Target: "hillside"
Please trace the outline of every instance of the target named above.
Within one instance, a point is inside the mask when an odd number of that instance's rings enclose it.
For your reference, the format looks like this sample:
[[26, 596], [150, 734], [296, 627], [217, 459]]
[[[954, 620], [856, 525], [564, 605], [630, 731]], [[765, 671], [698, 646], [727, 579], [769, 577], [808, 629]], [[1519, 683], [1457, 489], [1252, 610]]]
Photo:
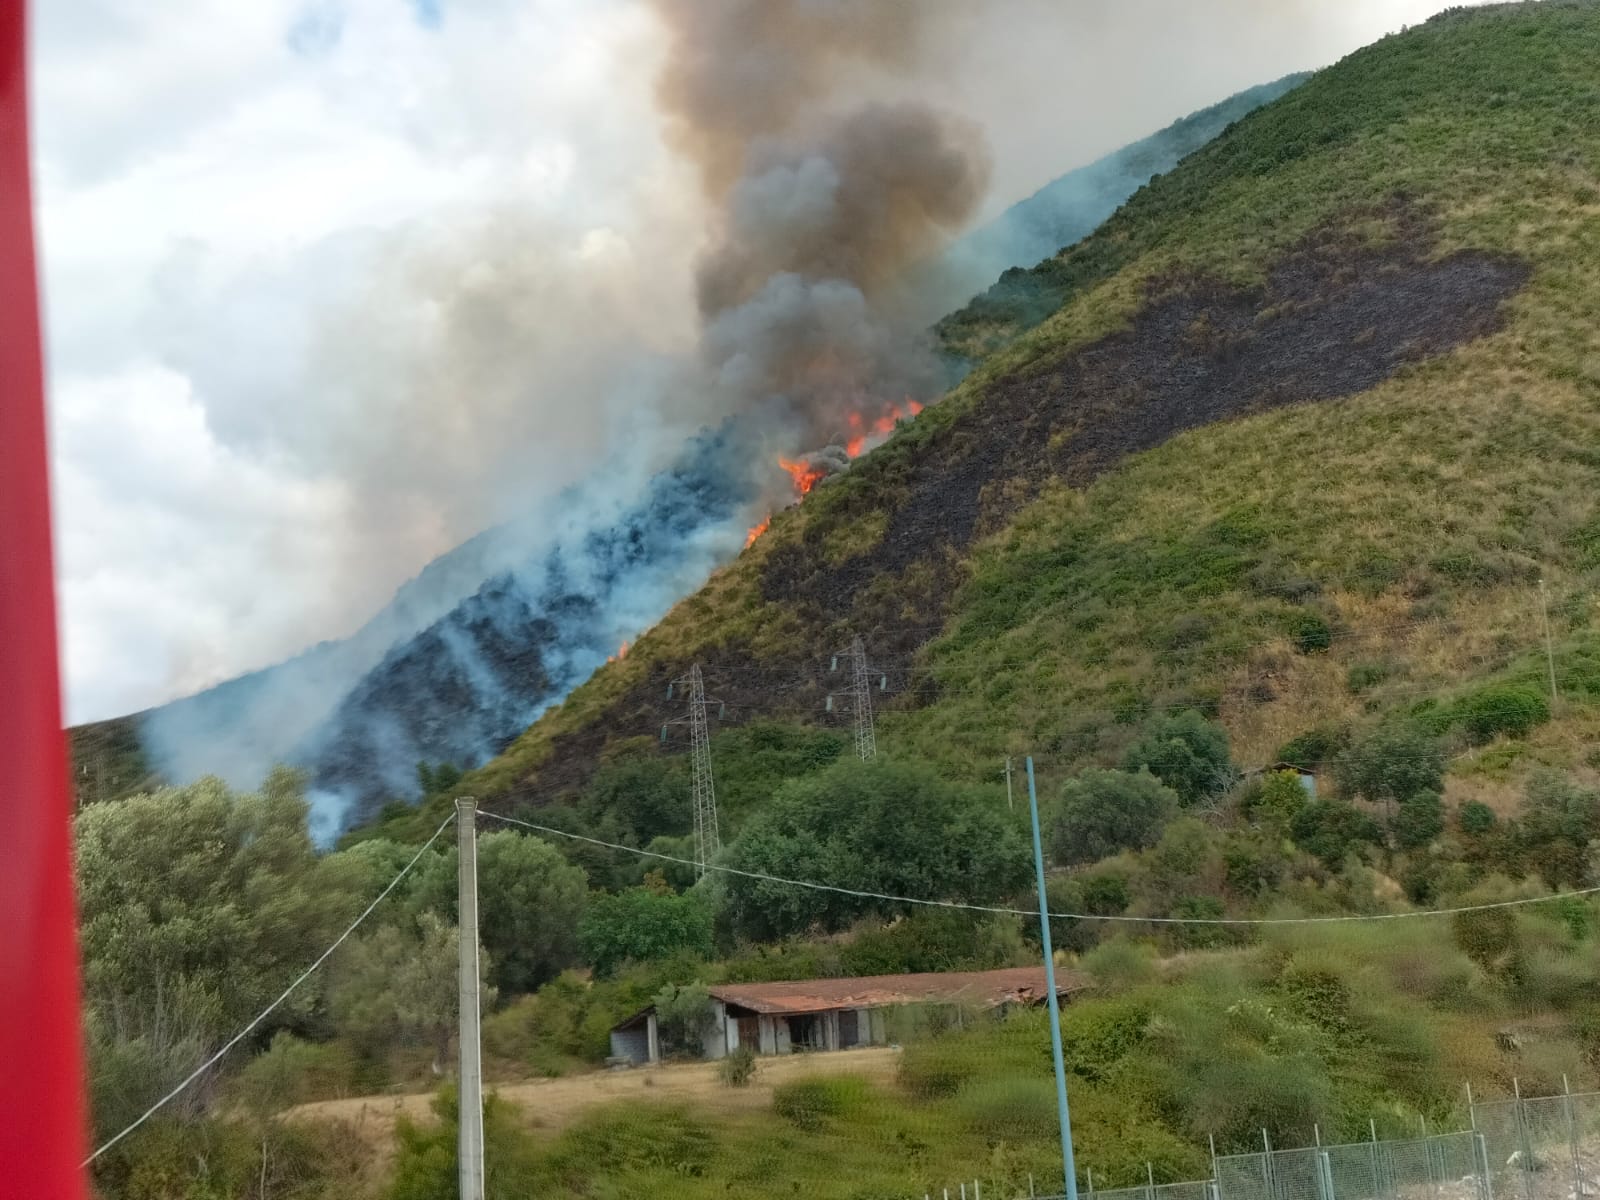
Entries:
[[1352, 726], [1488, 679], [1538, 674], [1539, 577], [1547, 579], [1561, 697], [1560, 717], [1497, 763], [1458, 762], [1452, 793], [1492, 795], [1539, 760], [1587, 771], [1576, 744], [1592, 726], [1595, 490], [1594, 324], [1600, 136], [1587, 119], [1600, 10], [1585, 2], [1455, 12], [1359, 52], [1244, 120], [1134, 197], [1092, 236], [1003, 283], [940, 326], [948, 345], [976, 360], [969, 378], [885, 445], [789, 510], [749, 550], [465, 784], [481, 796], [518, 795], [537, 805], [571, 793], [620, 742], [653, 736], [676, 713], [666, 685], [698, 661], [729, 723], [764, 716], [824, 723], [831, 655], [862, 635], [879, 682], [880, 746], [966, 777], [997, 779], [1005, 755], [1034, 751], [1050, 776], [1116, 757], [1143, 715], [1189, 705], [1220, 715], [1249, 767], [1270, 764], [1282, 744], [1316, 727]]
[[[325, 831], [366, 815], [384, 800], [415, 798], [417, 760], [473, 766], [492, 758], [550, 703], [561, 698], [630, 635], [736, 555], [744, 535], [734, 510], [747, 500], [724, 437], [696, 441], [624, 503], [618, 505], [606, 490], [629, 473], [626, 463], [611, 464], [561, 499], [562, 532], [553, 533], [546, 512], [536, 512], [487, 531], [432, 562], [352, 637], [318, 645], [295, 658], [131, 717], [86, 725], [72, 731], [80, 797], [89, 801], [132, 794], [159, 778], [181, 783], [214, 773], [241, 787], [255, 784], [276, 761], [294, 761], [312, 773]], [[1292, 76], [1230, 97], [1089, 165], [1070, 171], [964, 238], [906, 282], [907, 304], [933, 322], [1014, 266], [1034, 264], [1092, 229], [1153, 175], [1166, 170], [1243, 115], [1294, 86], [1304, 77]]]
[[[653, 1006], [666, 1056], [701, 1057], [715, 985], [1020, 967], [1041, 961], [1030, 831], [1006, 758], [1036, 758], [1053, 949], [1082, 981], [1061, 1016], [1080, 1177], [1094, 1189], [1174, 1182], [1222, 1200], [1292, 1200], [1304, 1178], [1268, 1165], [1223, 1185], [1217, 1155], [1356, 1142], [1375, 1173], [1379, 1138], [1400, 1140], [1410, 1179], [1321, 1175], [1331, 1197], [1469, 1196], [1481, 1164], [1499, 1196], [1580, 1197], [1600, 1162], [1600, 638], [1593, 602], [1600, 550], [1600, 126], [1594, 122], [1600, 1], [1458, 9], [1354, 54], [1231, 127], [1058, 256], [1003, 279], [938, 330], [972, 369], [950, 393], [784, 511], [727, 566], [480, 770], [422, 770], [423, 803], [391, 805], [326, 854], [312, 848], [301, 779], [276, 771], [255, 796], [207, 783], [82, 808], [75, 823], [94, 1118], [100, 1137], [121, 1129], [271, 1000], [385, 888], [386, 901], [217, 1071], [95, 1163], [106, 1197], [287, 1195], [439, 1200], [457, 1194], [453, 1088], [441, 1085], [457, 1020], [457, 875], [451, 799], [475, 794], [484, 1052], [491, 1194], [698, 1200], [718, 1196], [907, 1200], [981, 1178], [984, 1196], [1035, 1195], [1060, 1167], [1048, 1020], [1038, 1008], [984, 1014], [936, 1004], [885, 1010], [886, 1052], [818, 1051], [815, 1078], [759, 1055], [702, 1068], [606, 1072], [612, 1028]], [[722, 846], [703, 874], [694, 866], [684, 673], [704, 673]], [[865, 643], [878, 754], [853, 754], [849, 646]], [[1462, 1170], [1416, 1152], [1418, 1130], [1469, 1130], [1486, 1139]], [[797, 1004], [790, 1039], [818, 1028]]]

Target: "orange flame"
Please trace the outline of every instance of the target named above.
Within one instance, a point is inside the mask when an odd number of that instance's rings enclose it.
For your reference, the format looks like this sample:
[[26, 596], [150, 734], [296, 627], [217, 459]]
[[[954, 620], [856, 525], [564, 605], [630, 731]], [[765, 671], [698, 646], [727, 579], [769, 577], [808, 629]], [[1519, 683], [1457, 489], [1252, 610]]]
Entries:
[[767, 531], [771, 522], [771, 515], [769, 514], [758, 524], [748, 531], [745, 547], [749, 547]]
[[820, 468], [808, 463], [789, 460], [779, 455], [778, 463], [791, 477], [798, 495], [804, 496], [809, 493], [823, 477], [824, 473]]
[[917, 401], [908, 399], [905, 407], [891, 406], [887, 412], [876, 418], [868, 429], [859, 413], [852, 413], [848, 420], [853, 435], [846, 443], [846, 451], [850, 458], [856, 458], [867, 449], [869, 441], [883, 438], [892, 432], [900, 420], [915, 416], [925, 407]]
[[617, 653], [607, 658], [607, 663], [615, 663], [626, 658], [629, 651], [630, 645], [628, 641], [624, 639]]

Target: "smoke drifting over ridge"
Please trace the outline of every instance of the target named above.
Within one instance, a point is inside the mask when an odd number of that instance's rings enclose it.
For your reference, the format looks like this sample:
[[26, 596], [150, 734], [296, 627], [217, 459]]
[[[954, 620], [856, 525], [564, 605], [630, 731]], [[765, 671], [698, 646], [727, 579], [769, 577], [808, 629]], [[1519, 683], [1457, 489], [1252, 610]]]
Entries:
[[845, 418], [913, 396], [928, 398], [941, 376], [915, 330], [886, 300], [890, 287], [908, 268], [966, 226], [986, 194], [991, 159], [977, 124], [921, 103], [863, 100], [841, 111], [828, 105], [853, 77], [911, 69], [932, 11], [927, 7], [872, 0], [653, 0], [669, 32], [669, 51], [656, 90], [672, 144], [694, 161], [711, 211], [710, 240], [696, 268], [697, 301], [704, 324], [701, 355], [727, 405], [736, 412], [769, 397], [782, 397], [812, 443], [838, 431]]

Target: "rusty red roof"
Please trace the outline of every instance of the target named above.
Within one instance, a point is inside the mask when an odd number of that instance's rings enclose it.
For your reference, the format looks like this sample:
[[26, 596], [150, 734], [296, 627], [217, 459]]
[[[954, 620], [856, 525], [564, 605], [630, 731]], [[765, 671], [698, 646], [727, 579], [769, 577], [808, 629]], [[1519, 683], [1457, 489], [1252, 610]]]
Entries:
[[[925, 1003], [962, 1004], [992, 1008], [1007, 1003], [1042, 1003], [1046, 998], [1045, 972], [1043, 966], [975, 972], [909, 974], [764, 983], [715, 985], [708, 988], [712, 996], [725, 1003], [762, 1014], [798, 1014], [853, 1008], [872, 1008]], [[1056, 972], [1057, 995], [1067, 995], [1089, 987], [1088, 977], [1074, 971]]]

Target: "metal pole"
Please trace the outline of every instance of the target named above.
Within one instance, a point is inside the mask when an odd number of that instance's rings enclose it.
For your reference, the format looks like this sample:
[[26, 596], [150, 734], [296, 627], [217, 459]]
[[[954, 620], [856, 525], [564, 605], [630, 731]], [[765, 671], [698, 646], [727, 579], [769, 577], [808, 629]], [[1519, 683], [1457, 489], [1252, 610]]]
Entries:
[[1008, 811], [1014, 809], [1013, 801], [1012, 780], [1012, 759], [1008, 755], [1005, 760], [1005, 776], [1008, 805]]
[[1375, 1118], [1369, 1118], [1369, 1132], [1370, 1136], [1369, 1149], [1374, 1190], [1375, 1196], [1384, 1196], [1386, 1192], [1379, 1168], [1378, 1149], [1378, 1141], [1376, 1135]]
[[458, 1152], [460, 1200], [484, 1200], [484, 1162], [479, 990], [479, 947], [478, 932], [475, 823], [476, 799], [464, 796], [456, 801], [458, 824], [458, 969], [459, 1009]]
[[1558, 700], [1555, 668], [1553, 654], [1553, 643], [1548, 611], [1547, 594], [1545, 580], [1541, 577], [1538, 584], [1549, 677], [1552, 705]]
[[1469, 1125], [1471, 1130], [1477, 1132], [1476, 1114], [1474, 1098], [1470, 1082], [1468, 1079], [1465, 1084], [1466, 1094], [1469, 1111]]
[[1572, 1096], [1567, 1075], [1563, 1072], [1563, 1096], [1564, 1110], [1568, 1128], [1570, 1152], [1574, 1171], [1574, 1200], [1583, 1200], [1585, 1193], [1585, 1182], [1579, 1150], [1579, 1142], [1572, 1101]]
[[1532, 1180], [1533, 1160], [1526, 1125], [1523, 1102], [1520, 1093], [1520, 1077], [1514, 1077], [1514, 1098], [1518, 1136], [1521, 1159], [1519, 1172], [1522, 1178], [1524, 1195], [1529, 1200], [1533, 1200], [1532, 1191]]
[[1153, 1164], [1147, 1159], [1147, 1195], [1150, 1200], [1154, 1200], [1155, 1196], [1155, 1188], [1153, 1176]]
[[1026, 766], [1044, 960], [1053, 1058], [1057, 1093], [1058, 1111], [1066, 1200], [1078, 1200], [1069, 1106], [1066, 1084], [1059, 1009], [1050, 929], [1040, 823], [1033, 761], [1031, 755], [1026, 758]]

